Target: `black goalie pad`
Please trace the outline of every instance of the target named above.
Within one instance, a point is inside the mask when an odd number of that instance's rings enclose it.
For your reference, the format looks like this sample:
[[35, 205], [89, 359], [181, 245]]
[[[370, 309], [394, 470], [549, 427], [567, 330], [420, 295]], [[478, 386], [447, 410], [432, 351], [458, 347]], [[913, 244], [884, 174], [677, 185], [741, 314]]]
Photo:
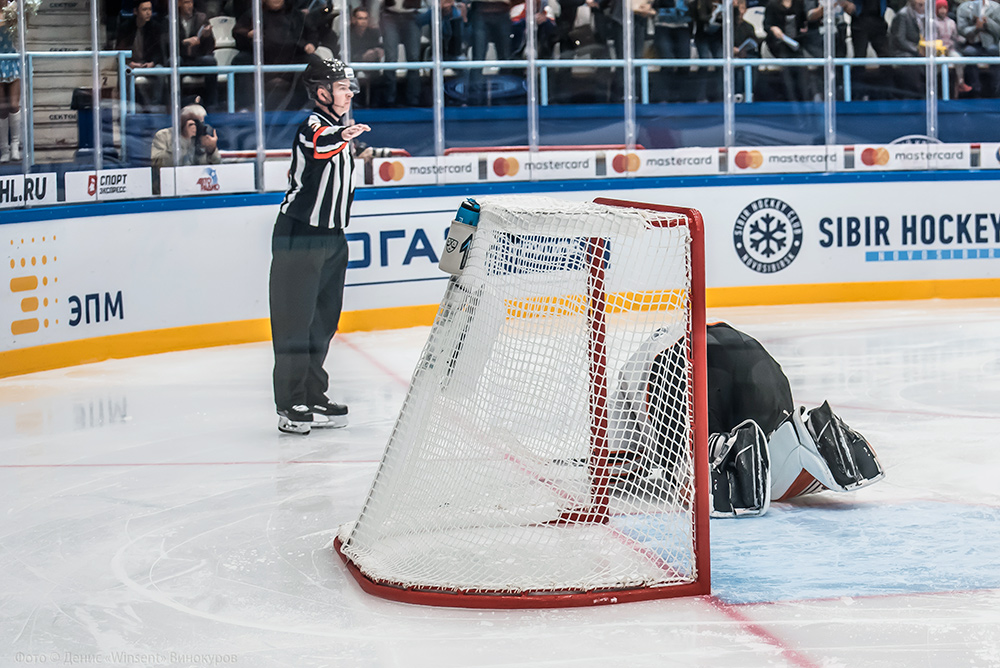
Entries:
[[807, 413], [805, 423], [819, 453], [826, 462], [836, 482], [845, 490], [858, 489], [884, 478], [884, 471], [875, 453], [865, 438], [847, 425], [840, 417], [834, 414], [827, 401], [820, 406]]
[[731, 517], [764, 515], [770, 505], [770, 462], [765, 434], [753, 420], [746, 420], [729, 433], [718, 433], [710, 436], [709, 445], [712, 491], [712, 517]]

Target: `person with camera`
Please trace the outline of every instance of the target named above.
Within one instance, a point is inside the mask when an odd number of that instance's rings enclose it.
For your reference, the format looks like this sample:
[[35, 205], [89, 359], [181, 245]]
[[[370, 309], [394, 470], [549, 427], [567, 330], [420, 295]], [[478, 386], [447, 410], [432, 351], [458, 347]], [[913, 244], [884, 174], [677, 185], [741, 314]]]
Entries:
[[162, 167], [211, 164], [219, 164], [221, 160], [217, 147], [218, 140], [216, 130], [204, 122], [207, 112], [200, 104], [190, 104], [181, 110], [179, 127], [180, 131], [180, 150], [177, 162], [174, 161], [173, 146], [173, 129], [169, 127], [157, 131], [153, 139], [150, 158], [153, 167]]

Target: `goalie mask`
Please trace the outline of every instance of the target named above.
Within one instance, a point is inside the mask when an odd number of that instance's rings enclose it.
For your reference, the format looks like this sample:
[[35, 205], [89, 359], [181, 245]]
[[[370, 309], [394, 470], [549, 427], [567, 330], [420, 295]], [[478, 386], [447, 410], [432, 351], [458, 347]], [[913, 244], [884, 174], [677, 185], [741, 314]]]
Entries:
[[348, 81], [352, 93], [356, 94], [360, 92], [360, 88], [352, 68], [338, 59], [328, 60], [313, 59], [308, 64], [302, 76], [302, 80], [311, 101], [318, 102], [316, 93], [319, 88], [324, 87], [332, 94], [332, 83], [343, 80]]

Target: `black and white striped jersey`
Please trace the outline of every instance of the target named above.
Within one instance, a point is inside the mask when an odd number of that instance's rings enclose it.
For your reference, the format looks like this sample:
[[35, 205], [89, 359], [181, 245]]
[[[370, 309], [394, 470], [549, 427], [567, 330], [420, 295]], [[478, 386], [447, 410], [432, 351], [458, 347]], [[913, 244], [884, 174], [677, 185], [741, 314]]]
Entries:
[[316, 107], [298, 128], [292, 150], [292, 158], [289, 174], [289, 186], [280, 208], [281, 213], [320, 229], [342, 229], [347, 227], [354, 193], [354, 157], [350, 142], [343, 140], [342, 133], [346, 126], [340, 124], [341, 119], [328, 115]]

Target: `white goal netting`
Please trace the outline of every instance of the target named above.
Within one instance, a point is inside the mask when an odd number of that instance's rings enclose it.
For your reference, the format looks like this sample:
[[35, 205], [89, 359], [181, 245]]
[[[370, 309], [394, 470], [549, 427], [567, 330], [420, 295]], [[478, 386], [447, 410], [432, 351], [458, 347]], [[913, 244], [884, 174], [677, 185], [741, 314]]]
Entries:
[[699, 577], [695, 547], [691, 232], [684, 214], [524, 197], [482, 198], [482, 213], [463, 274], [451, 279], [360, 518], [338, 531], [340, 553], [372, 584], [418, 592], [536, 596], [658, 588], [694, 582]]

